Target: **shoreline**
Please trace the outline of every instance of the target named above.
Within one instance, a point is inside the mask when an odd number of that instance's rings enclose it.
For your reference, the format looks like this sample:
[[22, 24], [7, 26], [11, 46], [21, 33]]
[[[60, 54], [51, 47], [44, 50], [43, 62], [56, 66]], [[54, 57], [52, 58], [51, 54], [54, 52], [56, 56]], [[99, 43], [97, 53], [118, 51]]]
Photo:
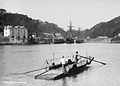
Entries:
[[[111, 41], [112, 38], [96, 38], [94, 39], [89, 39], [85, 40], [84, 44], [85, 43], [120, 43], [120, 41]], [[0, 45], [38, 45], [45, 44], [43, 43], [32, 43], [34, 44], [28, 43], [16, 43], [4, 42], [0, 42]], [[57, 44], [66, 44], [64, 43], [54, 43]], [[81, 43], [75, 43], [76, 44], [83, 44]], [[44, 43], [46, 44], [48, 44], [48, 43]], [[73, 43], [71, 43], [71, 44], [75, 44]], [[65, 43], [68, 44], [69, 44], [69, 43]]]

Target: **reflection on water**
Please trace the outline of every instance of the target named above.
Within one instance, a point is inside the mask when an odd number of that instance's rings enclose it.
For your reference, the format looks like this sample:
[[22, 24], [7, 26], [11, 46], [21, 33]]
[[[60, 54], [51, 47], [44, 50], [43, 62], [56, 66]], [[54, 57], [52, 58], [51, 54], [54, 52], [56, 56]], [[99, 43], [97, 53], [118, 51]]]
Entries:
[[68, 86], [67, 83], [66, 78], [64, 78], [62, 79], [63, 83], [62, 86]]
[[[55, 44], [49, 45], [44, 45], [22, 46], [0, 46], [0, 82], [0, 86], [119, 86], [120, 82], [120, 58], [120, 44], [107, 44], [89, 43], [86, 43], [82, 44], [59, 44], [53, 45]], [[93, 62], [89, 68], [88, 69], [73, 76], [64, 78], [59, 80], [54, 81], [40, 80], [35, 80], [34, 77], [36, 75], [43, 71], [40, 71], [32, 72], [28, 74], [19, 74], [24, 72], [40, 68], [42, 67], [45, 60], [48, 59], [52, 59], [53, 57], [53, 53], [55, 53], [55, 58], [57, 58], [63, 56], [69, 56], [74, 55], [76, 51], [79, 51], [79, 54], [82, 55], [86, 56], [90, 55], [95, 57], [96, 60], [102, 61], [107, 63], [107, 65], [103, 65], [98, 63]]]

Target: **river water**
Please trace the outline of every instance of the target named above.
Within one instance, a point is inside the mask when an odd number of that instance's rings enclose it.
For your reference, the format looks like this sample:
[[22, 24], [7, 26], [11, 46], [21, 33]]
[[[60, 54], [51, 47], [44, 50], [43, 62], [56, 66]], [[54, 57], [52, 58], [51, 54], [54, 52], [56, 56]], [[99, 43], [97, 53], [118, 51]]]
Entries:
[[[119, 86], [120, 84], [120, 44], [99, 43], [84, 43], [82, 44], [59, 44], [39, 45], [8, 45], [10, 46], [4, 45], [6, 46], [0, 46], [0, 86]], [[106, 65], [103, 65], [99, 63], [93, 62], [88, 69], [81, 73], [75, 76], [65, 78], [53, 81], [51, 80], [36, 80], [35, 81], [34, 76], [40, 73], [40, 71], [33, 72], [26, 74], [21, 74], [23, 73], [27, 71], [28, 71], [40, 68], [44, 66], [44, 63], [46, 59], [52, 59], [53, 57], [53, 52], [54, 54], [54, 58], [58, 58], [64, 56], [69, 56], [74, 55], [76, 51], [78, 51], [80, 55], [87, 56], [94, 56], [96, 60], [98, 60], [106, 63]]]

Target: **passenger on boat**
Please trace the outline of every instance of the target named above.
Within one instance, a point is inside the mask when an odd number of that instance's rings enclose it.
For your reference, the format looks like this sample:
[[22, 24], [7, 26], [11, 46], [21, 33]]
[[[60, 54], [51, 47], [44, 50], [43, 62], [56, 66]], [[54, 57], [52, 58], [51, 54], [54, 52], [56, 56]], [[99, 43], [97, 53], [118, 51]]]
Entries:
[[66, 74], [67, 73], [65, 64], [66, 62], [64, 56], [62, 56], [61, 60], [63, 72], [64, 73]]
[[50, 70], [49, 69], [49, 63], [46, 59], [45, 64], [46, 62], [46, 71]]
[[77, 68], [77, 64], [79, 60], [80, 59], [81, 59], [79, 55], [78, 56], [78, 51], [76, 51], [76, 54], [74, 58], [75, 65], [74, 63], [73, 68]]

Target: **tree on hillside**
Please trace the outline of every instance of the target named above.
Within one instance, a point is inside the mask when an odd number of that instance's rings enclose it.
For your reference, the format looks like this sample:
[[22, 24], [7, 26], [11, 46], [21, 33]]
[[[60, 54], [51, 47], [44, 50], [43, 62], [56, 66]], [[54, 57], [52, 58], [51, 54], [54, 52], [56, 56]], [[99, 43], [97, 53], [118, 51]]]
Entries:
[[4, 25], [5, 23], [4, 19], [4, 15], [7, 13], [5, 9], [0, 9], [0, 32], [3, 32]]
[[98, 24], [91, 28], [91, 32], [93, 32], [91, 34], [91, 38], [95, 38], [99, 36], [106, 36], [110, 37], [110, 38], [115, 36], [119, 34], [120, 32], [120, 16], [117, 17], [107, 22], [103, 22]]
[[[57, 24], [46, 22], [48, 21], [43, 22], [37, 19], [33, 19], [27, 16], [27, 15], [15, 13], [7, 13], [6, 10], [2, 9], [0, 11], [0, 24], [1, 26], [4, 25], [2, 26], [7, 25], [11, 25], [15, 26], [18, 25], [25, 26], [28, 30], [28, 31], [30, 34], [35, 33], [37, 34], [42, 33], [60, 33], [65, 36], [66, 32], [61, 28], [56, 25]], [[4, 28], [0, 29], [0, 30], [4, 30], [2, 29]]]

